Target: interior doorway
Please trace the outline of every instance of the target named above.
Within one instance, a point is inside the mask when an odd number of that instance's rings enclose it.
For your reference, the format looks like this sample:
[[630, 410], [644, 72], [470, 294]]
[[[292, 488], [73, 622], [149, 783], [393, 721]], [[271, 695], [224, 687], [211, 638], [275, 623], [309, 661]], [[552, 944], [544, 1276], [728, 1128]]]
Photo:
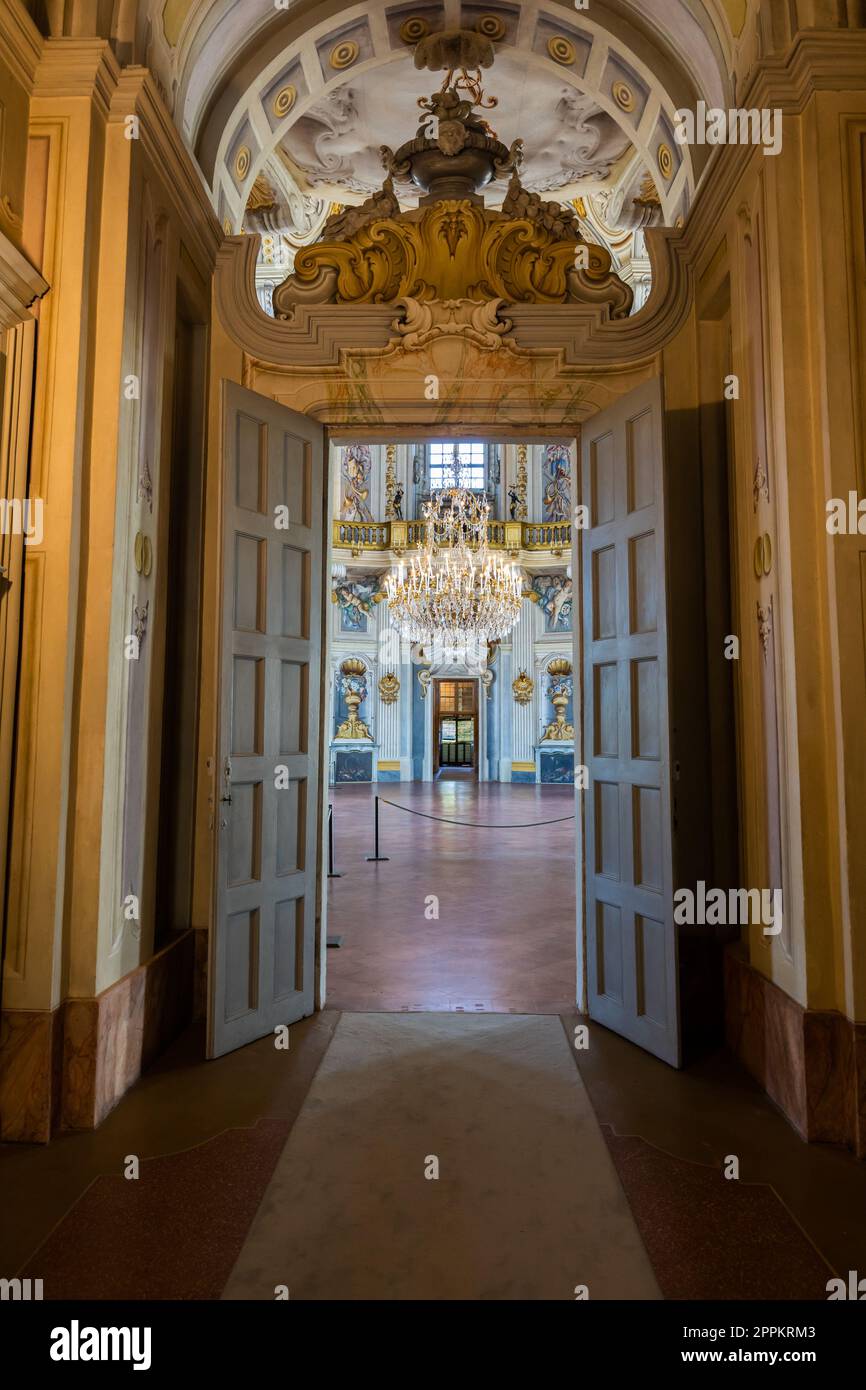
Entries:
[[478, 682], [474, 680], [435, 680], [434, 686], [434, 775], [440, 780], [456, 780], [477, 779], [478, 767]]
[[[333, 439], [329, 472], [331, 606], [325, 614], [329, 822], [335, 876], [327, 878], [328, 933], [326, 1002], [348, 1012], [407, 1010], [561, 1013], [574, 1010], [577, 977], [575, 843], [575, 639], [569, 490], [579, 467], [577, 440], [468, 438], [459, 436], [402, 442]], [[417, 575], [417, 589], [438, 592], [425, 568], [430, 527], [450, 540], [436, 543], [445, 587], [451, 573], [465, 583], [467, 557], [453, 558], [463, 536], [472, 533], [469, 562], [492, 592], [499, 566], [519, 582], [512, 619], [503, 636], [461, 631], [453, 618], [433, 644], [407, 639], [384, 578], [403, 572]]]
[[[484, 492], [499, 489], [497, 519], [488, 521], [491, 546], [520, 557], [522, 607], [533, 619], [532, 642], [486, 640], [474, 666], [391, 631], [389, 588], [378, 581], [425, 544], [406, 476], [423, 489], [424, 460], [403, 455], [401, 484], [392, 442], [383, 443], [375, 470], [369, 441], [334, 440], [326, 466], [324, 431], [308, 418], [237, 387], [228, 402], [226, 473], [235, 511], [227, 510], [223, 599], [232, 646], [223, 643], [223, 700], [233, 693], [220, 762], [223, 780], [220, 871], [224, 901], [214, 937], [216, 1022], [226, 1047], [263, 1032], [266, 1017], [304, 1016], [318, 1003], [348, 1009], [484, 1009], [539, 1012], [580, 1010], [674, 1065], [683, 1065], [705, 1020], [707, 987], [720, 972], [719, 942], [680, 928], [674, 917], [675, 872], [687, 884], [706, 878], [707, 786], [701, 775], [703, 661], [696, 667], [694, 632], [703, 630], [705, 612], [681, 639], [689, 602], [702, 593], [700, 536], [676, 527], [669, 557], [666, 515], [694, 515], [700, 471], [682, 469], [678, 434], [666, 459], [663, 379], [649, 378], [584, 423], [579, 443], [545, 438], [534, 479], [521, 443], [510, 466], [486, 444]], [[454, 744], [461, 741], [458, 682], [476, 680], [472, 750], [478, 779], [440, 781], [441, 681], [454, 687]], [[294, 486], [289, 516], [303, 515], [286, 536], [273, 534], [269, 508]], [[550, 509], [550, 518], [515, 515], [521, 495]], [[335, 878], [326, 877], [328, 812], [335, 839]], [[326, 949], [326, 936], [344, 936], [344, 956]], [[429, 574], [410, 594], [441, 592]], [[399, 494], [405, 509], [399, 518], [384, 508]], [[454, 766], [468, 766], [467, 750], [454, 749]], [[331, 512], [318, 525], [311, 499]], [[270, 935], [280, 970], [269, 974]], [[501, 739], [505, 717], [511, 720], [512, 742]], [[263, 575], [283, 581], [266, 593]], [[321, 689], [323, 700], [297, 697]]]

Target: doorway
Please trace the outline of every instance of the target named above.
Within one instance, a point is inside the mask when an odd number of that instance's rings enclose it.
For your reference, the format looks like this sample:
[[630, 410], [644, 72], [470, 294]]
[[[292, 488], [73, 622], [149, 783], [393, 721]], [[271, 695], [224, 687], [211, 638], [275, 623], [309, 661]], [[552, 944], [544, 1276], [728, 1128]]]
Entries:
[[438, 780], [456, 780], [477, 779], [478, 767], [478, 684], [476, 680], [435, 680], [434, 686], [434, 774]]
[[[503, 643], [499, 668], [489, 640], [474, 694], [472, 735], [461, 739], [459, 682], [472, 679], [465, 662], [416, 650], [399, 661], [389, 631], [387, 591], [376, 594], [376, 578], [423, 541], [423, 525], [378, 509], [405, 476], [423, 480], [424, 466], [364, 433], [331, 441], [344, 454], [326, 467], [324, 430], [308, 417], [237, 387], [225, 427], [225, 467], [236, 515], [227, 512], [225, 611], [237, 617], [224, 655], [223, 699], [243, 675], [248, 718], [219, 750], [224, 779], [221, 879], [227, 894], [216, 933], [216, 1019], [229, 1047], [232, 1028], [260, 1037], [266, 1013], [288, 1022], [324, 1003], [351, 1009], [471, 1008], [540, 1012], [538, 962], [558, 959], [535, 938], [540, 903], [568, 935], [558, 1012], [577, 1008], [676, 1066], [684, 1062], [695, 1020], [701, 1023], [706, 964], [691, 970], [693, 935], [679, 931], [673, 912], [674, 873], [686, 884], [705, 879], [706, 784], [692, 749], [702, 746], [701, 703], [695, 699], [695, 644], [669, 640], [681, 631], [682, 598], [702, 593], [699, 536], [667, 553], [666, 513], [678, 514], [700, 482], [699, 472], [676, 467], [682, 442], [673, 432], [666, 460], [664, 387], [651, 377], [585, 422], [570, 461], [573, 503], [589, 520], [574, 527], [564, 506], [567, 444], [546, 437], [534, 488], [524, 445], [514, 445], [513, 472], [491, 453], [501, 497], [556, 508], [550, 517], [491, 521], [491, 543], [520, 556], [527, 583], [520, 602], [537, 620], [530, 643]], [[334, 988], [349, 961], [326, 949], [326, 936], [348, 935], [349, 926], [399, 962], [421, 966], [398, 1003], [368, 959], [349, 999]], [[307, 509], [275, 538], [269, 512], [292, 483]], [[499, 951], [514, 951], [516, 990], [482, 988]], [[433, 777], [452, 756], [438, 736], [447, 717], [458, 781]], [[551, 873], [561, 833], [568, 891], [560, 892]], [[506, 713], [522, 738], [492, 752]], [[298, 749], [297, 712], [307, 721], [297, 773], [282, 749]], [[316, 762], [336, 750], [334, 784], [319, 778]], [[327, 877], [328, 810], [335, 835], [335, 879]], [[270, 980], [271, 934], [284, 971]], [[559, 575], [535, 573], [549, 564], [545, 548], [558, 557]], [[454, 687], [446, 711], [435, 680]], [[281, 866], [287, 844], [296, 893]], [[331, 514], [317, 526], [309, 498]], [[271, 600], [262, 575], [281, 579]], [[332, 561], [337, 543], [344, 552], [338, 575]], [[239, 777], [239, 752], [253, 760]], [[302, 802], [307, 833], [297, 835]], [[383, 451], [374, 471], [370, 445]], [[335, 659], [337, 623], [344, 645]], [[315, 911], [318, 874], [323, 911]], [[322, 701], [297, 696], [319, 689]]]
[[[574, 616], [568, 488], [577, 478], [579, 454], [575, 438], [503, 439], [423, 436], [414, 441], [333, 439], [329, 471], [331, 544], [325, 572], [334, 594], [325, 618], [326, 664], [329, 829], [336, 877], [327, 879], [327, 1004], [348, 1012], [416, 1010], [552, 1013], [572, 1011], [576, 997], [574, 723]], [[513, 567], [521, 586], [511, 624], [502, 637], [479, 634], [461, 639], [454, 620], [430, 646], [404, 638], [381, 577], [436, 564], [426, 553], [430, 508], [467, 516], [455, 534], [470, 541], [484, 585], [493, 588], [493, 573]], [[557, 720], [551, 666], [562, 673], [562, 725]], [[462, 489], [487, 518], [475, 520]], [[346, 700], [357, 706], [354, 722], [347, 715]], [[398, 518], [390, 503], [395, 495], [402, 501]], [[488, 558], [477, 559], [483, 535]]]

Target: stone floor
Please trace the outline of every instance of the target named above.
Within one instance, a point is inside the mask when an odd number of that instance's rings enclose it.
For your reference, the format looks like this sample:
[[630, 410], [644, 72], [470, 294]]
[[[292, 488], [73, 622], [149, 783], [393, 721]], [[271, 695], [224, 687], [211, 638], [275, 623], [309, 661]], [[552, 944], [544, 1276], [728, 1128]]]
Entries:
[[[450, 783], [378, 787], [383, 797], [458, 824], [453, 826], [381, 804], [381, 850], [387, 862], [366, 863], [373, 846], [372, 791], [367, 787], [333, 788], [336, 866], [345, 876], [331, 881], [329, 931], [343, 935], [345, 945], [329, 952], [329, 1008], [292, 1027], [290, 1050], [278, 1052], [269, 1037], [213, 1062], [205, 1062], [203, 1029], [194, 1026], [133, 1088], [97, 1131], [62, 1135], [48, 1146], [0, 1145], [0, 1277], [43, 1278], [46, 1299], [216, 1299], [222, 1295], [314, 1086], [343, 1010], [350, 1029], [377, 1013], [402, 1014], [405, 1029], [428, 1027], [419, 1013], [542, 1014], [562, 1030], [661, 1292], [665, 1298], [825, 1299], [827, 1278], [866, 1268], [866, 1166], [842, 1148], [804, 1143], [754, 1082], [723, 1049], [678, 1072], [598, 1025], [589, 1024], [589, 1049], [575, 1051], [573, 821], [537, 825], [570, 814], [574, 802], [568, 789]], [[123, 1177], [129, 1154], [141, 1159], [138, 1181]], [[309, 1215], [328, 1228], [328, 1196]], [[738, 1181], [723, 1175], [731, 1155], [739, 1159]], [[424, 915], [436, 897], [439, 916]], [[547, 1082], [533, 1083], [543, 1099]]]
[[[341, 1017], [327, 1010], [292, 1027], [290, 1050], [277, 1051], [270, 1037], [206, 1064], [202, 1029], [194, 1027], [142, 1078], [97, 1131], [64, 1135], [47, 1146], [0, 1145], [0, 1277], [43, 1278], [46, 1299], [215, 1299], [222, 1296]], [[683, 1071], [676, 1071], [598, 1025], [590, 1024], [590, 1047], [572, 1052], [664, 1298], [825, 1299], [827, 1278], [866, 1268], [866, 1166], [842, 1148], [804, 1143], [735, 1060], [722, 1051]], [[740, 1181], [725, 1180], [722, 1168], [731, 1153], [740, 1157]], [[122, 1176], [130, 1153], [140, 1158], [140, 1178], [133, 1183]], [[576, 1016], [561, 1019], [567, 1040], [572, 1036]]]
[[[327, 953], [327, 1006], [346, 1011], [467, 1011], [559, 1013], [572, 1011], [576, 997], [574, 819], [575, 793], [569, 787], [447, 781], [331, 787], [329, 793], [333, 811], [335, 868], [343, 875], [329, 882], [328, 935], [342, 937], [342, 946]], [[373, 853], [373, 796], [380, 794], [380, 852], [388, 862], [368, 863], [365, 856]], [[519, 829], [477, 828], [480, 824]]]

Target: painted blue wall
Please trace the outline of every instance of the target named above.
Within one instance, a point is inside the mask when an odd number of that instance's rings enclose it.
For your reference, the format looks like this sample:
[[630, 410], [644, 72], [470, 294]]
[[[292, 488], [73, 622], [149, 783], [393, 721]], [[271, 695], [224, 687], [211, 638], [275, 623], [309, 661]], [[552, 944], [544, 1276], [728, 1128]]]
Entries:
[[[412, 664], [410, 668], [410, 675], [412, 690], [412, 744], [413, 754], [412, 759], [413, 779], [420, 781], [423, 777], [423, 762], [425, 715], [425, 702], [421, 697], [421, 687], [418, 678], [418, 668]], [[433, 699], [432, 694], [428, 694], [427, 699]]]

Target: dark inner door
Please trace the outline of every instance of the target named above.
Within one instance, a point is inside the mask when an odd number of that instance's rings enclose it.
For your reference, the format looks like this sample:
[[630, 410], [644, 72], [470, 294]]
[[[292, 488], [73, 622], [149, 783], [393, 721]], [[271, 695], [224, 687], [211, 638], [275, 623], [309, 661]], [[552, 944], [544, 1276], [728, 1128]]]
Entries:
[[436, 695], [434, 733], [436, 772], [446, 768], [462, 769], [468, 773], [477, 770], [477, 727], [478, 719], [476, 682], [471, 680], [436, 681]]

